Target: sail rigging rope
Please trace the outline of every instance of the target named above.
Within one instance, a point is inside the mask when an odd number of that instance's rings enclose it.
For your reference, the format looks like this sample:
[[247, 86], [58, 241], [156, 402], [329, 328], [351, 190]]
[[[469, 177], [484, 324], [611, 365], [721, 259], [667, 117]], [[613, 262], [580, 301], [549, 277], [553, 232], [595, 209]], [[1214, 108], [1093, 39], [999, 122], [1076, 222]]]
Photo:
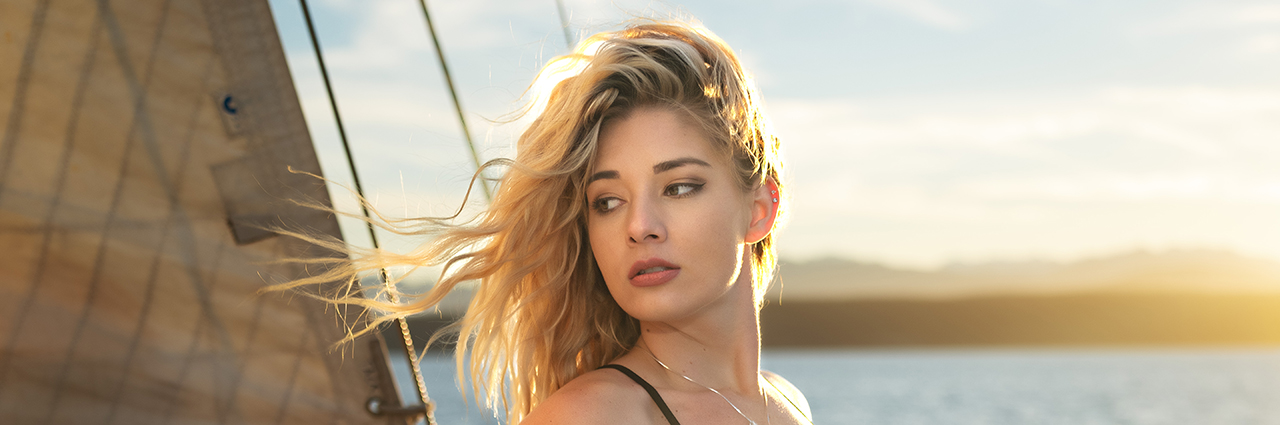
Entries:
[[573, 38], [571, 33], [571, 29], [569, 25], [569, 17], [566, 12], [563, 0], [556, 0], [557, 7], [562, 29], [565, 37], [567, 48], [571, 52], [574, 47]]
[[[373, 247], [379, 250], [379, 244], [370, 213], [365, 201], [365, 196], [359, 177], [332, 86], [323, 57], [322, 51], [306, 0], [299, 0], [326, 91], [353, 180], [355, 191], [359, 195], [361, 208]], [[400, 331], [408, 362], [411, 368], [414, 382], [419, 398], [424, 402], [423, 410], [427, 425], [433, 425], [434, 419], [432, 414], [433, 406], [426, 391], [424, 381], [418, 364], [407, 321], [403, 316], [396, 320]], [[384, 283], [390, 283], [388, 271], [384, 268], [380, 272], [380, 277]], [[397, 302], [392, 291], [389, 295], [392, 302]]]
[[[444, 77], [455, 107], [456, 112], [473, 159], [477, 172], [481, 170], [482, 164], [469, 130], [466, 121], [451, 75], [425, 0], [419, 0], [423, 14], [425, 18], [428, 30], [435, 48]], [[483, 178], [474, 180], [479, 182], [484, 193], [487, 201], [493, 201], [487, 181]]]
[[[361, 198], [360, 206], [373, 248], [378, 249], [379, 243], [368, 207], [364, 201], [365, 196], [331, 83], [323, 57], [322, 51], [306, 0], [299, 0], [330, 105], [351, 174], [355, 191]], [[482, 169], [482, 163], [468, 127], [458, 95], [425, 0], [419, 0], [428, 31], [434, 45], [444, 78], [457, 114], [463, 135], [469, 148], [477, 173]], [[428, 425], [433, 425], [432, 404], [427, 394], [422, 375], [416, 360], [415, 350], [406, 319], [398, 317], [397, 321], [419, 396], [427, 404], [425, 417]], [[573, 49], [573, 39], [563, 1], [556, 0], [562, 28], [568, 49]], [[493, 200], [490, 189], [485, 179], [478, 178], [487, 201]], [[381, 278], [384, 283], [389, 282], [388, 270], [382, 269]], [[395, 294], [390, 295], [395, 303]]]

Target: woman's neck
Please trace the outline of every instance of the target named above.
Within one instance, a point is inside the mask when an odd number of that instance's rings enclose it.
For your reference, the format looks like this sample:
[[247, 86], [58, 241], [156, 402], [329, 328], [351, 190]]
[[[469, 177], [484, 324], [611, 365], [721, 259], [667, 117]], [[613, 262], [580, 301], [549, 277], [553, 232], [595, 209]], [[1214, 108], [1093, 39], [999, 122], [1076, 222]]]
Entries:
[[641, 336], [633, 353], [640, 359], [649, 359], [650, 353], [635, 353], [638, 350], [647, 350], [674, 372], [692, 379], [701, 385], [748, 394], [756, 394], [760, 390], [758, 380], [760, 348], [759, 313], [755, 306], [751, 272], [747, 270], [725, 296], [688, 318], [675, 322], [640, 322]]

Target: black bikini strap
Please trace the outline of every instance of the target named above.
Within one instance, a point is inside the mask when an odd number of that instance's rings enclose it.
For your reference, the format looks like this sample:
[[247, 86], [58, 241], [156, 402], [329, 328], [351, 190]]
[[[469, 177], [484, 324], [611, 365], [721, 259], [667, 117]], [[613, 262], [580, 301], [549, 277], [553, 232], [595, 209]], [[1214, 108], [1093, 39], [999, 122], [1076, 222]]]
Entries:
[[626, 375], [645, 389], [660, 409], [665, 417], [671, 425], [678, 425], [680, 424], [659, 394], [656, 389], [643, 379], [632, 371], [624, 366], [615, 364], [606, 364], [600, 368], [608, 368], [618, 370]]

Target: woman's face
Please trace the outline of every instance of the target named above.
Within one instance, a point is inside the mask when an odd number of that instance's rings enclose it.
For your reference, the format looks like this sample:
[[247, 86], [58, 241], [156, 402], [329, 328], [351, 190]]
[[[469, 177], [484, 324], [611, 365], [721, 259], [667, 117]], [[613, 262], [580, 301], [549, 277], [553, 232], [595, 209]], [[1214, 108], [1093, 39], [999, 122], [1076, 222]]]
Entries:
[[700, 129], [670, 110], [643, 107], [601, 129], [595, 167], [591, 172], [586, 193], [589, 205], [588, 230], [592, 250], [611, 294], [623, 309], [637, 319], [648, 321], [673, 321], [683, 319], [720, 300], [735, 284], [750, 285], [749, 268], [743, 268], [747, 244], [765, 237], [756, 230], [765, 214], [771, 227], [772, 204], [760, 206], [758, 190], [744, 193], [726, 157], [714, 150]]

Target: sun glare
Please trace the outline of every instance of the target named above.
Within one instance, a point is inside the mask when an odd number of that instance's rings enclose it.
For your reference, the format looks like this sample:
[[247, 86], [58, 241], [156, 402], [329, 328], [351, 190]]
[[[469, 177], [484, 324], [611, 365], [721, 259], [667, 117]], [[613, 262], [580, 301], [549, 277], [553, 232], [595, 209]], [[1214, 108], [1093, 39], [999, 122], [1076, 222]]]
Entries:
[[529, 93], [532, 104], [526, 117], [535, 118], [544, 111], [556, 86], [568, 78], [579, 75], [586, 67], [588, 60], [600, 47], [600, 42], [594, 42], [584, 46], [580, 47], [577, 52], [559, 57], [549, 62], [546, 66], [538, 75], [530, 86]]

